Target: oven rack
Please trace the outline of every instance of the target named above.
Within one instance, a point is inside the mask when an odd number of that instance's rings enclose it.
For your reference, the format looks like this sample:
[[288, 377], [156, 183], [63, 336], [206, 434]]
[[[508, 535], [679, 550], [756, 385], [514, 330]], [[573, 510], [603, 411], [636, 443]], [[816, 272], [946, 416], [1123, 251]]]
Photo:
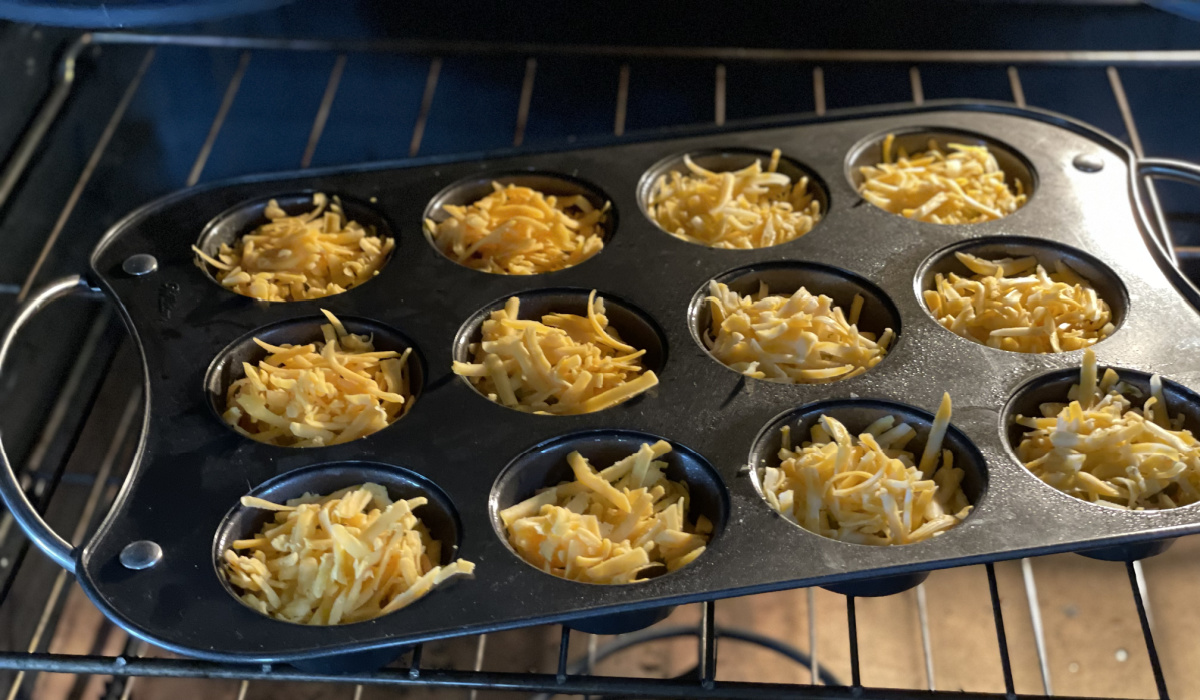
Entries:
[[[888, 67], [890, 75], [907, 75], [907, 97], [916, 105], [925, 102], [922, 68], [944, 66], [985, 67], [1004, 71], [1012, 102], [1026, 106], [1021, 70], [1053, 66], [1104, 69], [1109, 94], [1096, 97], [1114, 102], [1128, 143], [1140, 158], [1144, 151], [1121, 74], [1122, 69], [1200, 67], [1200, 51], [891, 51], [652, 47], [429, 41], [335, 41], [98, 32], [64, 39], [46, 94], [0, 171], [0, 216], [10, 216], [36, 196], [37, 166], [55, 157], [54, 144], [70, 137], [84, 138], [86, 159], [70, 172], [61, 205], [44, 235], [38, 232], [35, 261], [0, 287], [0, 317], [4, 317], [65, 258], [81, 270], [79, 247], [86, 252], [105, 227], [77, 225], [84, 214], [101, 210], [108, 221], [124, 213], [120, 203], [107, 210], [96, 198], [97, 172], [112, 173], [111, 149], [122, 141], [131, 105], [152, 65], [183, 49], [222, 53], [235, 64], [217, 103], [190, 118], [210, 120], [182, 185], [192, 186], [201, 181], [248, 70], [259, 54], [285, 55], [285, 61], [313, 55], [333, 56], [298, 166], [312, 166], [350, 61], [393, 55], [428, 63], [405, 156], [422, 154], [445, 61], [458, 57], [525, 59], [510, 146], [525, 144], [540, 60], [565, 57], [615, 62], [614, 90], [596, 99], [611, 102], [611, 136], [624, 136], [629, 115], [632, 66], [644, 61], [671, 61], [699, 74], [711, 71], [711, 123], [725, 126], [730, 101], [728, 63], [768, 64], [810, 85], [812, 112], [826, 112], [829, 66]], [[43, 606], [20, 613], [31, 623], [17, 650], [0, 652], [9, 700], [28, 695], [38, 673], [109, 677], [105, 697], [128, 698], [138, 676], [240, 680], [238, 698], [245, 697], [250, 683], [285, 681], [342, 683], [359, 695], [363, 686], [424, 687], [603, 696], [644, 697], [961, 698], [1017, 697], [995, 566], [984, 564], [1005, 691], [1001, 695], [936, 689], [924, 589], [916, 591], [928, 690], [892, 689], [863, 686], [855, 598], [845, 598], [850, 664], [849, 685], [784, 685], [717, 680], [719, 634], [715, 602], [701, 603], [696, 678], [665, 679], [599, 676], [569, 667], [571, 636], [563, 627], [554, 674], [482, 671], [487, 635], [480, 635], [472, 671], [423, 667], [419, 645], [399, 668], [334, 677], [280, 666], [245, 666], [145, 656], [146, 645], [131, 638], [118, 655], [47, 653], [48, 644], [61, 620], [70, 582], [68, 574], [47, 575]], [[108, 307], [91, 304], [71, 316], [75, 355], [60, 377], [39, 431], [29, 437], [20, 475], [35, 506], [63, 520], [57, 527], [79, 541], [101, 518], [132, 452], [141, 408], [135, 359]], [[102, 100], [80, 94], [106, 62], [125, 65], [124, 82], [113, 83], [115, 99], [86, 136], [62, 133], [68, 112]], [[46, 562], [28, 558], [29, 544], [6, 512], [0, 522], [0, 611], [10, 597], [23, 570]], [[1147, 581], [1140, 563], [1130, 563], [1124, 570], [1159, 698], [1169, 697], [1148, 608]], [[1044, 694], [1053, 691], [1033, 569], [1024, 559], [1022, 573]], [[1164, 245], [1185, 263], [1200, 251], [1197, 246], [1174, 245], [1152, 183], [1147, 189]], [[810, 664], [817, 677], [816, 617], [810, 614]], [[71, 487], [57, 502], [51, 499], [63, 485]]]

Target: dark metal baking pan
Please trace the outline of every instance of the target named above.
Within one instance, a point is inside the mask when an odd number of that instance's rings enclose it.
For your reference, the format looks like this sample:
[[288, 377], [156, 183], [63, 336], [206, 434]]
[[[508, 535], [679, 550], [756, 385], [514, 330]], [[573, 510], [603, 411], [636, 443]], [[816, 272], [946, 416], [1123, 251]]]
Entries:
[[[108, 616], [132, 633], [182, 654], [224, 661], [295, 662], [403, 646], [432, 639], [810, 585], [844, 586], [882, 577], [908, 577], [939, 568], [1046, 553], [1133, 546], [1200, 531], [1200, 507], [1133, 513], [1098, 507], [1052, 490], [1019, 465], [1010, 450], [1007, 407], [1019, 388], [1079, 367], [1081, 352], [1023, 356], [967, 342], [936, 324], [918, 297], [924, 274], [939, 267], [948, 247], [979, 240], [994, 250], [1042, 245], [1107, 272], [1099, 285], [1119, 312], [1120, 328], [1095, 348], [1102, 365], [1162, 374], [1173, 382], [1173, 410], [1196, 414], [1200, 373], [1193, 358], [1200, 341], [1196, 291], [1168, 264], [1142, 207], [1140, 176], [1147, 169], [1194, 178], [1194, 165], [1140, 162], [1116, 139], [1064, 117], [1000, 104], [944, 103], [756, 125], [737, 131], [682, 131], [672, 138], [575, 150], [306, 172], [250, 178], [180, 192], [135, 211], [114, 227], [96, 249], [87, 281], [65, 280], [44, 289], [19, 315], [0, 356], [23, 321], [55, 297], [97, 286], [118, 306], [145, 361], [147, 412], [137, 461], [109, 516], [87, 543], [73, 550], [27, 510], [2, 469], [0, 489], [23, 527], [59, 562], [75, 571], [85, 591]], [[217, 571], [213, 547], [237, 498], [283, 475], [304, 478], [362, 463], [437, 489], [456, 518], [458, 555], [476, 563], [475, 578], [455, 579], [401, 611], [371, 621], [335, 627], [305, 627], [268, 619], [233, 599]], [[622, 587], [582, 584], [545, 575], [516, 557], [494, 528], [490, 508], [507, 467], [532, 448], [586, 435], [602, 444], [628, 431], [663, 437], [710, 468], [711, 501], [725, 512], [705, 555], [677, 572]], [[772, 511], [755, 489], [756, 436], [778, 416], [833, 400], [853, 410], [858, 400], [903, 404], [907, 415], [931, 416], [945, 390], [953, 396], [956, 441], [979, 456], [975, 509], [961, 525], [926, 542], [896, 547], [865, 547], [829, 540], [803, 530]], [[210, 366], [249, 334], [318, 316], [321, 309], [390, 331], [394, 342], [414, 345], [423, 361], [423, 387], [411, 410], [387, 429], [348, 444], [306, 450], [262, 445], [230, 431], [213, 411]], [[488, 401], [449, 369], [478, 312], [514, 294], [548, 303], [559, 293], [593, 289], [613, 298], [657, 343], [660, 384], [646, 395], [600, 413], [561, 417], [523, 414]], [[716, 363], [697, 341], [695, 296], [708, 281], [740, 270], [774, 275], [782, 269], [831, 282], [834, 296], [867, 288], [869, 318], [895, 322], [898, 338], [886, 359], [863, 375], [826, 385], [782, 385], [747, 379]], [[342, 196], [388, 223], [398, 246], [378, 277], [344, 294], [316, 301], [269, 305], [225, 291], [194, 264], [191, 249], [211, 222], [252, 221], [265, 198], [315, 191]], [[615, 225], [602, 252], [574, 268], [529, 278], [491, 275], [460, 267], [434, 250], [421, 231], [428, 204], [452, 186], [525, 171], [560, 174], [612, 199]], [[646, 170], [681, 153], [777, 148], [820, 183], [828, 209], [811, 234], [780, 246], [750, 251], [714, 250], [676, 240], [643, 215], [637, 194]], [[861, 202], [852, 185], [854, 159], [885, 133], [924, 129], [1003, 145], [1035, 190], [1024, 208], [1001, 220], [964, 227], [908, 221]], [[152, 539], [164, 553], [155, 566], [131, 571], [118, 561], [124, 546]], [[1096, 172], [1071, 165], [1080, 154], [1104, 165]]]

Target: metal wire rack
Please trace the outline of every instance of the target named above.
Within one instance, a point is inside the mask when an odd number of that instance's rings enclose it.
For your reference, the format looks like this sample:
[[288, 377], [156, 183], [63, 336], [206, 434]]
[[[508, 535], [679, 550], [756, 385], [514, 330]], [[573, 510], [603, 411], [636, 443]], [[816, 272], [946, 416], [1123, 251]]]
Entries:
[[[153, 65], [178, 60], [180, 51], [203, 51], [230, 69], [216, 92], [166, 111], [178, 120], [200, 125], [201, 139], [175, 145], [196, 154], [176, 170], [187, 175], [171, 186], [194, 186], [211, 171], [224, 128], [238, 106], [250, 67], [264, 55], [285, 70], [299, 64], [308, 76], [324, 74], [324, 83], [298, 161], [254, 166], [307, 168], [320, 162], [322, 138], [348, 75], [387, 56], [426, 66], [412, 93], [415, 116], [388, 157], [425, 154], [446, 61], [467, 57], [523, 61], [509, 146], [519, 147], [529, 141], [540, 64], [559, 59], [597, 61], [615, 89], [591, 91], [593, 113], [608, 111], [611, 137], [620, 138], [630, 125], [632, 76], [644, 62], [669, 62], [694, 85], [708, 85], [708, 95], [687, 99], [711, 104], [711, 121], [722, 126], [734, 111], [730, 87], [734, 65], [765, 66], [805, 94], [795, 104], [824, 115], [837, 77], [844, 69], [877, 70], [906, 84], [891, 90], [920, 105], [925, 99], [923, 71], [968, 67], [1000, 71], [1010, 100], [1026, 105], [1021, 72], [1051, 67], [1103, 69], [1109, 93], [1089, 95], [1115, 106], [1119, 121], [1108, 126], [1123, 133], [1139, 157], [1144, 150], [1121, 71], [1200, 67], [1200, 51], [863, 51], [632, 47], [427, 41], [311, 41], [211, 36], [96, 33], [76, 37], [62, 48], [49, 90], [0, 171], [0, 213], [10, 229], [35, 217], [25, 212], [38, 196], [60, 197], [62, 204], [26, 253], [33, 263], [21, 269], [2, 269], [12, 283], [0, 286], [1, 318], [53, 269], [78, 270], [103, 226], [79, 221], [85, 209], [106, 223], [157, 191], [140, 185], [123, 197], [96, 183], [129, 172], [128, 153], [113, 155], [114, 142], [126, 149], [131, 124], [155, 128], [130, 110]], [[70, 577], [28, 556], [30, 546], [7, 513], [0, 520], [0, 611], [23, 577], [45, 592], [43, 605], [8, 612], [7, 624], [30, 633], [0, 655], [9, 700], [27, 695], [37, 673], [110, 676], [105, 697], [129, 698], [136, 677], [190, 677], [241, 681], [239, 699], [251, 682], [314, 681], [346, 683], [358, 698], [363, 686], [426, 687], [600, 696], [771, 698], [785, 696], [810, 698], [1017, 697], [995, 566], [984, 564], [1004, 686], [1004, 694], [954, 692], [936, 688], [926, 589], [916, 591], [927, 690], [895, 690], [863, 686], [856, 599], [845, 598], [850, 674], [848, 685], [821, 684], [837, 678], [820, 672], [816, 615], [808, 615], [809, 648], [800, 660], [811, 668], [814, 685], [791, 685], [717, 680], [719, 642], [753, 635], [716, 627], [717, 602], [703, 603], [697, 637], [697, 667], [691, 677], [669, 679], [598, 676], [591, 673], [599, 651], [593, 637], [582, 663], [570, 664], [571, 634], [562, 628], [555, 673], [483, 671], [487, 635], [478, 638], [473, 667], [464, 671], [423, 666], [421, 645], [413, 648], [402, 667], [334, 677], [280, 666], [239, 666], [170, 658], [145, 658], [146, 644], [131, 638], [119, 655], [46, 653], [61, 618]], [[36, 506], [78, 543], [100, 519], [133, 449], [140, 406], [136, 362], [106, 306], [93, 304], [73, 310], [67, 323], [49, 332], [73, 338], [70, 363], [34, 362], [25, 368], [44, 389], [41, 424], [16, 422], [24, 485]], [[1138, 562], [1125, 568], [1158, 697], [1170, 697], [1155, 642], [1145, 574]], [[1033, 566], [1025, 559], [1020, 566], [1044, 694], [1052, 694], [1052, 682]], [[83, 161], [70, 163], [73, 181], [39, 195], [39, 165], [59, 157], [55, 149], [68, 140], [85, 143]], [[64, 116], [74, 108], [89, 113], [94, 125], [65, 133]], [[1171, 217], [1152, 195], [1156, 216], [1164, 229]], [[1185, 260], [1200, 248], [1180, 244], [1174, 254]], [[313, 69], [312, 56], [333, 57]], [[666, 628], [659, 636], [683, 634], [679, 628]], [[228, 174], [228, 154], [219, 174]], [[106, 62], [120, 67], [106, 73]]]

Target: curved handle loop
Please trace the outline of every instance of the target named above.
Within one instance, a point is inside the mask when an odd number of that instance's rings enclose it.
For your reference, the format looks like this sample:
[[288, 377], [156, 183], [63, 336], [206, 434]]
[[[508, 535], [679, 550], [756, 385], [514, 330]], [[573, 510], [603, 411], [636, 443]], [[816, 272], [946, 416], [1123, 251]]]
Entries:
[[[69, 572], [75, 573], [75, 562], [72, 545], [53, 530], [32, 505], [22, 489], [14, 468], [0, 441], [0, 495], [13, 517], [32, 541], [53, 560]], [[36, 291], [18, 308], [15, 316], [0, 338], [0, 370], [20, 330], [38, 313], [52, 302], [63, 297], [80, 293], [95, 296], [100, 292], [88, 284], [82, 277], [76, 275], [59, 279]]]
[[[1171, 159], [1143, 158], [1135, 161], [1133, 185], [1131, 189], [1137, 211], [1150, 232], [1150, 238], [1159, 253], [1175, 274], [1176, 285], [1194, 307], [1200, 310], [1200, 289], [1181, 271], [1162, 211], [1147, 180], [1151, 178], [1167, 179], [1200, 186], [1200, 164]], [[1149, 194], [1150, 206], [1144, 201], [1143, 192]]]

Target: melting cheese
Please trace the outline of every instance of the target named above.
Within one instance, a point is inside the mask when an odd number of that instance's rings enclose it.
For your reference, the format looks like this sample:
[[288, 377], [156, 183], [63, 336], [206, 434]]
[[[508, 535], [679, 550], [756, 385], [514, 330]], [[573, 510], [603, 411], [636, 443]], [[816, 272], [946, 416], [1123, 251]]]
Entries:
[[583, 195], [564, 197], [548, 196], [531, 188], [493, 183], [494, 192], [467, 206], [443, 205], [448, 218], [440, 222], [425, 219], [426, 230], [436, 246], [443, 254], [462, 265], [490, 273], [521, 275], [544, 273], [575, 266], [603, 249], [603, 225], [608, 217], [609, 203], [599, 210]]
[[811, 430], [811, 440], [794, 449], [791, 444], [790, 427], [783, 427], [783, 443], [779, 453], [780, 467], [765, 467], [762, 476], [762, 494], [774, 509], [813, 533], [846, 542], [875, 545], [894, 545], [918, 542], [939, 535], [963, 520], [972, 509], [961, 488], [964, 470], [953, 465], [953, 452], [940, 449], [951, 414], [950, 397], [946, 394], [936, 415], [920, 463], [905, 447], [915, 435], [915, 429], [891, 415], [879, 419], [855, 439], [838, 420], [823, 414]]
[[401, 353], [393, 351], [375, 351], [371, 337], [348, 333], [335, 315], [323, 310], [330, 323], [321, 326], [325, 341], [301, 345], [284, 344], [276, 347], [255, 337], [254, 341], [269, 354], [256, 365], [243, 363], [244, 376], [230, 384], [224, 420], [240, 433], [258, 441], [281, 446], [310, 447], [344, 443], [374, 433], [390, 424], [404, 413], [412, 402], [408, 364], [411, 348]]
[[782, 153], [776, 148], [765, 171], [760, 160], [740, 170], [731, 172], [713, 172], [696, 165], [687, 155], [683, 157], [688, 173], [676, 171], [660, 176], [650, 195], [647, 207], [650, 218], [664, 230], [683, 240], [716, 248], [735, 249], [763, 248], [788, 242], [807, 234], [821, 218], [820, 204], [809, 191], [807, 176], [793, 184], [788, 176], [776, 171]]
[[[1040, 406], [1042, 417], [1016, 416], [1017, 424], [1029, 429], [1018, 444], [1017, 454], [1022, 463], [1041, 480], [1066, 494], [1101, 505], [1130, 510], [1166, 509], [1200, 502], [1200, 444], [1189, 430], [1183, 429], [1184, 415], [1171, 416], [1158, 374], [1151, 378], [1151, 395], [1145, 396], [1135, 387], [1124, 383], [1110, 367], [1099, 379], [1093, 350], [1085, 351], [1080, 383], [1072, 386], [1066, 403], [1047, 403]], [[1140, 407], [1135, 406], [1130, 396], [1143, 400]]]
[[724, 284], [713, 281], [710, 285], [708, 301], [712, 319], [711, 327], [704, 337], [705, 344], [714, 357], [731, 368], [749, 377], [785, 383], [826, 383], [858, 375], [875, 366], [885, 355], [895, 333], [887, 328], [877, 340], [873, 333], [860, 332], [856, 326], [863, 303], [862, 295], [856, 295], [848, 320], [844, 311], [825, 295], [814, 295], [802, 287], [790, 296], [772, 295], [764, 283], [756, 294], [743, 296], [731, 290]]
[[520, 301], [514, 296], [482, 324], [482, 341], [471, 346], [475, 362], [453, 362], [453, 372], [471, 379], [477, 389], [493, 401], [521, 411], [552, 414], [579, 414], [603, 410], [629, 399], [658, 384], [655, 372], [644, 369], [641, 359], [646, 352], [622, 341], [614, 328], [608, 325], [603, 301], [593, 290], [589, 296], [587, 317], [558, 313], [544, 315], [540, 321], [519, 319]]
[[901, 148], [897, 159], [892, 158], [894, 135], [889, 133], [883, 143], [883, 163], [860, 168], [863, 180], [859, 187], [859, 196], [886, 211], [921, 221], [942, 224], [977, 223], [1001, 218], [1012, 213], [1025, 204], [1027, 196], [1019, 179], [1014, 182], [1015, 192], [1007, 185], [1005, 174], [987, 147], [949, 143], [949, 153], [942, 150], [935, 139], [929, 139], [927, 151], [909, 155]]
[[941, 325], [961, 336], [995, 348], [1026, 353], [1052, 353], [1076, 350], [1090, 346], [1114, 333], [1111, 309], [1090, 284], [1060, 260], [1055, 262], [1055, 273], [1050, 273], [1033, 257], [987, 260], [959, 252], [956, 257], [975, 274], [967, 278], [953, 273], [936, 275], [934, 289], [923, 292], [926, 305]]
[[577, 479], [540, 491], [534, 496], [499, 513], [511, 544], [523, 559], [552, 575], [577, 581], [611, 584], [627, 583], [681, 568], [704, 553], [713, 526], [702, 514], [692, 523], [687, 519], [690, 502], [687, 484], [665, 478], [666, 463], [658, 459], [672, 450], [668, 443], [660, 441], [652, 445], [644, 442], [635, 453], [598, 472], [579, 452], [572, 452], [567, 459]]
[[222, 555], [222, 569], [228, 581], [241, 592], [240, 601], [265, 615], [295, 623], [314, 625], [332, 625], [365, 621], [400, 609], [417, 600], [451, 576], [473, 574], [474, 564], [461, 559], [442, 567], [433, 564], [441, 559], [441, 545], [412, 511], [428, 503], [424, 497], [392, 502], [382, 485], [367, 483], [324, 496], [309, 494], [281, 505], [262, 499], [243, 497], [243, 506], [277, 512], [252, 538], [234, 541]]
[[323, 193], [313, 194], [314, 210], [306, 214], [290, 217], [272, 199], [263, 213], [270, 222], [244, 235], [232, 245], [222, 243], [215, 259], [193, 245], [199, 267], [211, 266], [216, 269], [214, 276], [223, 287], [242, 295], [275, 302], [315, 299], [341, 293], [370, 279], [377, 274], [394, 247], [394, 239], [378, 236], [355, 221], [348, 221], [337, 198], [331, 204]]

